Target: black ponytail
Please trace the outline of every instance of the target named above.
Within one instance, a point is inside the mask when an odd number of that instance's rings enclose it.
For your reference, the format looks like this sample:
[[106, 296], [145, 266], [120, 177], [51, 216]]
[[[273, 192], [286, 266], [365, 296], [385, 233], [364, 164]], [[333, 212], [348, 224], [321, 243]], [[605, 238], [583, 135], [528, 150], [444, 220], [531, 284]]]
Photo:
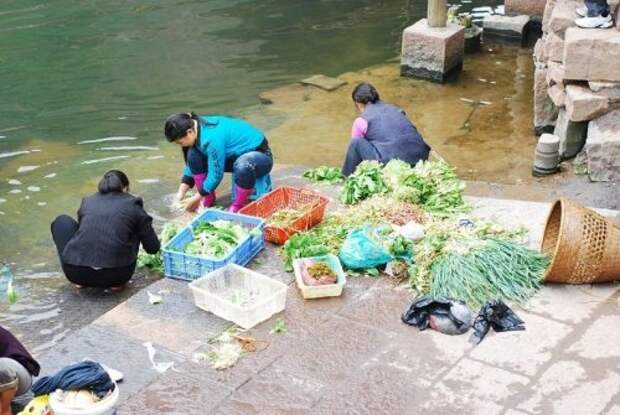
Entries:
[[124, 189], [129, 187], [129, 180], [125, 173], [119, 170], [110, 170], [104, 174], [98, 185], [98, 189], [99, 193], [103, 194], [112, 193], [118, 193], [123, 192]]
[[368, 83], [364, 82], [357, 85], [354, 89], [352, 93], [352, 97], [353, 101], [362, 104], [375, 103], [380, 100], [379, 95], [375, 87]]
[[171, 115], [166, 119], [164, 129], [165, 136], [170, 143], [185, 136], [188, 130], [194, 127], [194, 121], [200, 122], [199, 117], [195, 113], [191, 112], [189, 113], [176, 113]]

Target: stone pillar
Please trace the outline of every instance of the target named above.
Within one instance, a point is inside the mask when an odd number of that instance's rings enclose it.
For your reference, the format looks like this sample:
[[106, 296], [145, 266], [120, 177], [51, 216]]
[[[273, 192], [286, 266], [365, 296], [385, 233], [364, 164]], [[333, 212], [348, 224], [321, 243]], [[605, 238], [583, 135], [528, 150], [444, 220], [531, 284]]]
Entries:
[[458, 73], [462, 68], [465, 38], [465, 27], [450, 22], [443, 27], [430, 27], [425, 18], [404, 29], [402, 40], [401, 63], [401, 76], [425, 79], [442, 83]]
[[446, 0], [428, 0], [427, 16], [428, 26], [431, 27], [446, 27], [447, 21], [447, 11]]

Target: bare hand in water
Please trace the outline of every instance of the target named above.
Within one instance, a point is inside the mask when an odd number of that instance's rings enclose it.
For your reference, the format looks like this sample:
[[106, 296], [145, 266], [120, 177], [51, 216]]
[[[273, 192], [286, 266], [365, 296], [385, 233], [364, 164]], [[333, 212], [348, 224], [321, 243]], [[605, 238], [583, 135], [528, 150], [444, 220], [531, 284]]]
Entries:
[[197, 194], [192, 197], [188, 199], [184, 202], [185, 203], [185, 210], [189, 212], [194, 212], [199, 208], [202, 197], [200, 194]]

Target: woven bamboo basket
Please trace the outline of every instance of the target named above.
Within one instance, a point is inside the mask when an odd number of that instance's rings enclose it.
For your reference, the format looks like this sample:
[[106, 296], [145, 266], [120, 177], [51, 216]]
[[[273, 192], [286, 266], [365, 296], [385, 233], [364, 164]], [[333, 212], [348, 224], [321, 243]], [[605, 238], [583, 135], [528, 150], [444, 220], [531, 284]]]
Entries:
[[551, 263], [544, 277], [545, 282], [554, 282], [574, 284], [582, 284], [620, 280], [620, 227], [593, 211], [568, 200], [562, 199], [554, 203], [547, 220], [541, 248], [542, 252], [550, 256]]

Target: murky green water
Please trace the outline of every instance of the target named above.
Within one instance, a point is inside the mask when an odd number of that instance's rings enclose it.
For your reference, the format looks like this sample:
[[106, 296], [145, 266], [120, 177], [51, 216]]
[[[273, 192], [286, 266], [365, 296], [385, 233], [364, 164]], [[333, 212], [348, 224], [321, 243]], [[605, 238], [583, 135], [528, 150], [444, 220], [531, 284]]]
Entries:
[[[52, 292], [63, 286], [49, 233], [49, 223], [58, 213], [75, 213], [82, 197], [94, 191], [98, 179], [106, 169], [121, 168], [131, 176], [133, 192], [144, 197], [147, 208], [159, 218], [169, 215], [164, 200], [176, 187], [180, 169], [179, 150], [163, 141], [162, 122], [169, 113], [187, 110], [247, 115], [269, 134], [283, 124], [282, 114], [262, 110], [257, 94], [318, 73], [334, 76], [383, 62], [399, 54], [401, 29], [424, 16], [426, 1], [332, 0], [298, 1], [274, 0], [213, 0], [139, 1], [101, 0], [94, 2], [71, 0], [40, 1], [26, 0], [4, 0], [0, 5], [0, 221], [0, 261], [15, 264], [22, 301], [43, 307], [44, 315], [36, 321], [45, 321], [48, 327], [38, 335], [47, 340], [64, 332], [59, 305]], [[317, 163], [316, 156], [300, 157], [300, 152], [287, 149], [284, 136], [275, 134], [278, 163]], [[7, 315], [12, 328], [33, 320], [24, 302]], [[347, 142], [346, 136], [321, 149], [339, 160]], [[80, 143], [108, 137], [132, 137], [136, 140]], [[479, 1], [464, 4], [463, 10], [483, 4]], [[339, 113], [354, 116], [348, 104]]]

